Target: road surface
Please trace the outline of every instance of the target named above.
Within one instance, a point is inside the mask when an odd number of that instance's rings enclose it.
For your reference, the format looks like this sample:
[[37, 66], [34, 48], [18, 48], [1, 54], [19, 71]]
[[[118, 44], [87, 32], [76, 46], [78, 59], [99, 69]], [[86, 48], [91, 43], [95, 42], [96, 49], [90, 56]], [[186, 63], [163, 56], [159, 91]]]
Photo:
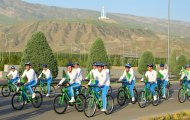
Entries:
[[[145, 108], [141, 108], [136, 104], [127, 104], [124, 106], [119, 106], [116, 99], [114, 100], [115, 104], [114, 112], [110, 115], [105, 115], [105, 114], [98, 111], [97, 112], [93, 118], [90, 119], [95, 120], [118, 120], [116, 119], [123, 120], [136, 120], [150, 117], [159, 115], [181, 111], [190, 110], [190, 101], [187, 100], [185, 103], [179, 103], [178, 100], [177, 95], [179, 87], [180, 87], [178, 83], [174, 82], [172, 88], [173, 88], [173, 92], [172, 96], [169, 100], [165, 101], [163, 101], [157, 106], [152, 106], [152, 104], [149, 105]], [[44, 101], [41, 107], [37, 109], [33, 108], [30, 103], [25, 106], [23, 110], [19, 111], [14, 111], [11, 105], [11, 96], [6, 98], [1, 95], [0, 96], [0, 119], [5, 120], [23, 120], [27, 119], [36, 120], [63, 120], [61, 119], [68, 120], [87, 120], [90, 118], [86, 118], [84, 114], [76, 111], [73, 107], [69, 107], [66, 112], [65, 114], [59, 115], [54, 112], [52, 104], [53, 104], [53, 98], [46, 98], [44, 95]], [[115, 97], [117, 93], [117, 88], [121, 85], [119, 84], [114, 84], [113, 87], [113, 93], [114, 97]], [[139, 92], [142, 88], [142, 84], [140, 83], [140, 85], [136, 86]]]

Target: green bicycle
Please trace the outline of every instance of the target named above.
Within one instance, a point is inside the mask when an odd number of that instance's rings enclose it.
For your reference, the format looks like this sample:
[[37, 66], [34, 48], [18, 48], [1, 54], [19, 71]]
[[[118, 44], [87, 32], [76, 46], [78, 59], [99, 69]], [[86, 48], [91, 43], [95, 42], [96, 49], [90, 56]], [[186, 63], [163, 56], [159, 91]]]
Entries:
[[[34, 89], [34, 91], [38, 91], [42, 93], [40, 94], [47, 94], [48, 92], [48, 88], [46, 80], [39, 80], [39, 86], [36, 86]], [[50, 93], [49, 97], [52, 98], [55, 96], [55, 89], [53, 85], [50, 85]]]
[[68, 106], [68, 105], [73, 106], [73, 104], [78, 112], [82, 112], [84, 108], [85, 96], [82, 94], [76, 92], [78, 92], [80, 88], [78, 90], [74, 90], [75, 96], [75, 102], [73, 103], [69, 103], [69, 102], [71, 99], [70, 95], [68, 93], [68, 87], [71, 85], [68, 83], [64, 83], [61, 85], [58, 86], [63, 86], [63, 88], [61, 90], [62, 93], [56, 96], [54, 100], [53, 106], [54, 110], [57, 114], [63, 114], [66, 110]]
[[[171, 87], [172, 85], [169, 81], [168, 84], [165, 89], [165, 92], [166, 98], [163, 99], [168, 100], [171, 96]], [[160, 97], [161, 99], [163, 95], [162, 92], [162, 84], [158, 84], [158, 89]]]
[[129, 100], [127, 99], [131, 100], [131, 103], [134, 104], [137, 102], [138, 98], [138, 93], [135, 87], [133, 90], [134, 96], [135, 97], [135, 101], [132, 101], [132, 100], [129, 89], [128, 88], [125, 84], [124, 80], [122, 83], [122, 88], [121, 86], [118, 90], [117, 99], [118, 104], [121, 106], [125, 104], [126, 100]]
[[[157, 100], [153, 100], [153, 96], [149, 89], [145, 86], [147, 85], [144, 85], [143, 90], [140, 92], [138, 102], [139, 106], [142, 108], [146, 107], [147, 103], [153, 102], [152, 103], [153, 106], [157, 106], [159, 103], [159, 93], [157, 89], [155, 90], [156, 94], [156, 96]], [[146, 84], [147, 82], [148, 81], [143, 82]]]
[[[101, 109], [103, 107], [102, 104], [102, 100], [100, 99], [101, 97], [99, 97], [99, 100], [96, 96], [97, 93], [99, 96], [101, 96], [101, 89], [99, 92], [95, 92], [93, 89], [93, 88], [97, 88], [99, 86], [89, 86], [90, 89], [91, 87], [91, 91], [92, 91], [90, 96], [87, 98], [85, 102], [84, 113], [86, 117], [93, 117], [96, 111], [96, 108]], [[114, 101], [113, 97], [109, 94], [105, 97], [107, 97], [107, 107], [105, 112], [103, 112], [107, 115], [111, 114], [114, 108]]]
[[32, 97], [29, 93], [24, 87], [24, 83], [19, 83], [17, 84], [19, 88], [19, 92], [14, 94], [12, 98], [11, 102], [13, 109], [18, 110], [24, 109], [23, 108], [25, 104], [26, 101], [28, 103], [31, 102], [34, 108], [39, 108], [42, 104], [43, 100], [42, 95], [40, 92], [36, 91], [35, 92], [35, 97], [33, 100]]
[[184, 103], [188, 97], [189, 99], [190, 97], [190, 93], [189, 95], [188, 87], [185, 83], [185, 82], [187, 79], [188, 78], [184, 78], [181, 82], [181, 87], [178, 92], [178, 99], [180, 103]]
[[13, 84], [12, 84], [11, 80], [7, 77], [6, 76], [7, 84], [2, 86], [2, 91], [1, 89], [2, 96], [7, 97], [9, 96], [11, 92], [16, 92], [16, 88], [17, 89], [15, 85]]

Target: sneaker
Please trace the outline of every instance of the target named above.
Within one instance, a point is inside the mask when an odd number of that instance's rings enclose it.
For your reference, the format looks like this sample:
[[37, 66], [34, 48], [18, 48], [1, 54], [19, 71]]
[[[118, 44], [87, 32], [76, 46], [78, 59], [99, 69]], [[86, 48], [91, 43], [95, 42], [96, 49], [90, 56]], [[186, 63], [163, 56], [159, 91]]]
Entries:
[[50, 95], [51, 94], [47, 94], [46, 97], [49, 97]]
[[165, 95], [161, 97], [165, 99], [167, 97]]
[[132, 96], [132, 102], [136, 101], [135, 100], [134, 96], [133, 98]]
[[71, 103], [75, 102], [75, 98], [73, 96], [69, 102]]
[[157, 99], [157, 97], [155, 96], [153, 96], [154, 101], [158, 100]]
[[27, 101], [23, 101], [25, 102], [21, 103], [21, 105], [26, 105], [27, 103]]
[[19, 87], [17, 87], [16, 92], [19, 92]]
[[35, 93], [32, 94], [32, 99], [36, 98], [35, 97]]
[[105, 112], [107, 110], [105, 109], [101, 109], [102, 112]]

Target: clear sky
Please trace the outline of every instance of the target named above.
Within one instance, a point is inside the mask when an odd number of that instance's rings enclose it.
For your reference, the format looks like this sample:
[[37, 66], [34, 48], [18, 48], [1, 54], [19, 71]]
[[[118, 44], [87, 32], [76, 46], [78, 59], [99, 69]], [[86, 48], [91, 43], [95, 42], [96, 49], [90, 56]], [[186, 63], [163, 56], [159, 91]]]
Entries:
[[[33, 3], [38, 3], [47, 5], [51, 6], [55, 6], [69, 8], [77, 8], [95, 10], [100, 11], [103, 5], [104, 7], [105, 5], [106, 12], [117, 13], [122, 13], [135, 15], [140, 16], [154, 17], [159, 18], [163, 18], [167, 19], [168, 12], [167, 14], [168, 8], [168, 0], [23, 0]], [[175, 20], [179, 20], [186, 21], [190, 22], [190, 0], [170, 0], [171, 2], [171, 19]]]

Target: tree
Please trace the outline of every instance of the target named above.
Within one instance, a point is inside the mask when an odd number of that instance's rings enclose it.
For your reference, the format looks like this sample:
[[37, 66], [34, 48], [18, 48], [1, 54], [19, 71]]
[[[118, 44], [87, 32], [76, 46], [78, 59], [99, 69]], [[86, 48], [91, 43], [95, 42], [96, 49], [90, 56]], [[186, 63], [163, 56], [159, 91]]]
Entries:
[[28, 42], [26, 46], [26, 49], [24, 50], [21, 62], [21, 67], [23, 71], [25, 61], [26, 62], [29, 61], [32, 63], [32, 66], [36, 72], [41, 72], [42, 68], [41, 64], [47, 64], [49, 69], [52, 71], [52, 74], [54, 78], [57, 76], [58, 72], [57, 60], [56, 60], [54, 55], [48, 43], [44, 34], [45, 33], [39, 32], [35, 33], [34, 33], [31, 38]]
[[102, 62], [107, 63], [109, 62], [107, 54], [106, 49], [103, 42], [101, 38], [97, 38], [93, 44], [91, 46], [90, 51], [88, 57], [87, 65], [87, 69], [90, 70], [92, 65], [92, 63], [97, 62]]
[[175, 74], [176, 70], [175, 71], [176, 68], [176, 63], [177, 65], [176, 61], [177, 63], [176, 58], [176, 52], [174, 52], [176, 51], [172, 52], [170, 59], [169, 70], [172, 74]]
[[184, 55], [180, 55], [177, 60], [176, 64], [175, 73], [176, 77], [179, 78], [180, 76], [180, 72], [182, 68], [182, 67], [186, 66], [184, 65], [188, 63], [186, 57]]
[[138, 66], [138, 72], [141, 74], [145, 73], [147, 70], [147, 64], [154, 64], [155, 62], [154, 57], [152, 53], [152, 52], [147, 51], [145, 52], [144, 52], [140, 58]]

